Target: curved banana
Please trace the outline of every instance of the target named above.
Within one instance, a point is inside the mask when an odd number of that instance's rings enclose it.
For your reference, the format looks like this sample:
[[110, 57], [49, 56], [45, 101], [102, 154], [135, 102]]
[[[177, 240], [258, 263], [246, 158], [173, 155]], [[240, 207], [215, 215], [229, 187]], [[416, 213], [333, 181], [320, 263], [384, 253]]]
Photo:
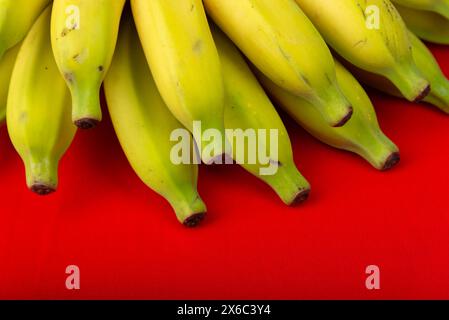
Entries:
[[[412, 51], [415, 63], [422, 73], [431, 84], [431, 92], [422, 100], [437, 107], [442, 111], [449, 114], [449, 81], [443, 73], [439, 66], [439, 65], [432, 53], [420, 39], [410, 31], [409, 36], [412, 47]], [[378, 75], [366, 72], [352, 67], [353, 74], [364, 83], [383, 92], [399, 97], [403, 97], [401, 94], [388, 79]]]
[[14, 47], [8, 50], [0, 60], [0, 126], [4, 123], [6, 116], [6, 107], [9, 87], [12, 71], [14, 67], [15, 61], [21, 46], [21, 42]]
[[309, 20], [295, 3], [294, 0], [256, 0], [203, 0], [207, 12], [220, 27], [233, 41], [253, 63], [261, 71], [278, 85], [292, 93], [306, 99], [318, 109], [322, 115], [331, 126], [342, 126], [351, 117], [352, 109], [338, 87], [335, 74], [335, 66], [330, 52], [323, 39]]
[[[132, 0], [131, 5], [138, 32], [149, 64], [160, 93], [170, 110], [181, 123], [192, 132], [201, 152], [201, 157], [205, 163], [210, 163], [219, 158], [230, 150], [224, 150], [225, 143], [223, 139], [213, 139], [212, 143], [193, 129], [194, 121], [201, 121], [203, 132], [209, 129], [218, 130], [224, 138], [224, 91], [219, 58], [208, 24], [201, 0]], [[212, 152], [206, 152], [207, 146], [213, 146]]]
[[100, 87], [109, 68], [115, 48], [120, 20], [125, 0], [54, 0], [53, 4], [51, 26], [52, 47], [58, 67], [71, 91], [72, 99], [72, 120], [79, 128], [88, 129], [95, 127], [102, 119], [99, 94]]
[[275, 101], [303, 127], [311, 134], [323, 142], [336, 148], [342, 149], [356, 153], [367, 160], [371, 165], [380, 170], [386, 170], [391, 168], [399, 162], [400, 158], [398, 149], [396, 145], [388, 139], [380, 129], [374, 109], [369, 98], [361, 86], [357, 81], [341, 64], [336, 61], [337, 78], [343, 92], [352, 103], [354, 110], [353, 116], [344, 127], [338, 128], [332, 128], [326, 125], [314, 108], [305, 100], [294, 96], [283, 90], [261, 75], [260, 76], [261, 81]]
[[390, 79], [409, 101], [418, 101], [424, 98], [429, 92], [429, 84], [414, 64], [406, 27], [399, 14], [389, 0], [319, 0], [295, 0], [314, 23], [329, 45], [343, 58], [359, 68], [373, 73], [380, 74]]
[[449, 19], [447, 19], [441, 15], [433, 12], [417, 10], [397, 5], [396, 6], [397, 9], [406, 23], [408, 28], [419, 37], [427, 41], [439, 44], [449, 44]]
[[194, 226], [201, 221], [206, 211], [206, 207], [197, 192], [197, 183], [198, 167], [193, 164], [185, 164], [175, 165], [171, 160], [170, 156], [174, 143], [169, 140], [173, 131], [180, 128], [184, 128], [173, 116], [164, 103], [157, 89], [148, 66], [134, 26], [130, 19], [124, 19], [120, 31], [117, 49], [109, 72], [104, 83], [106, 98], [113, 125], [122, 147], [133, 169], [145, 184], [169, 201], [176, 213], [178, 220], [185, 225]]
[[25, 165], [27, 186], [34, 192], [41, 195], [46, 195], [56, 190], [58, 182], [58, 165], [59, 161], [73, 140], [76, 130], [70, 119], [70, 94], [65, 83], [58, 70], [52, 53], [49, 33], [50, 27], [51, 6], [49, 6], [35, 22], [20, 49], [11, 79], [7, 107], [7, 121], [8, 133], [15, 148], [21, 157]]
[[23, 39], [39, 15], [50, 2], [52, 0], [0, 0], [0, 60], [5, 51], [13, 47]]
[[410, 8], [418, 10], [431, 11], [439, 14], [443, 16], [447, 19], [449, 19], [449, 0], [392, 0], [393, 3], [401, 5]]
[[[271, 186], [283, 201], [288, 205], [296, 204], [306, 200], [310, 191], [310, 185], [300, 173], [296, 167], [293, 158], [292, 148], [288, 134], [277, 112], [245, 61], [236, 48], [228, 38], [216, 28], [213, 28], [213, 34], [218, 50], [222, 65], [226, 96], [225, 113], [225, 123], [226, 129], [232, 129], [232, 133], [228, 130], [228, 141], [233, 142], [233, 158], [245, 169]], [[243, 141], [235, 134], [236, 130], [250, 130], [254, 135], [248, 135], [245, 145], [248, 148], [239, 148], [237, 144]], [[272, 146], [277, 148], [275, 158], [266, 157], [266, 163], [262, 164], [256, 153], [264, 150], [264, 155], [271, 155]], [[270, 130], [275, 130], [277, 134], [277, 140], [273, 141], [267, 138]], [[267, 174], [261, 174], [262, 169], [269, 170], [270, 166], [274, 168]], [[254, 161], [249, 161], [251, 156], [249, 152], [253, 153]], [[263, 138], [256, 133], [263, 133]]]

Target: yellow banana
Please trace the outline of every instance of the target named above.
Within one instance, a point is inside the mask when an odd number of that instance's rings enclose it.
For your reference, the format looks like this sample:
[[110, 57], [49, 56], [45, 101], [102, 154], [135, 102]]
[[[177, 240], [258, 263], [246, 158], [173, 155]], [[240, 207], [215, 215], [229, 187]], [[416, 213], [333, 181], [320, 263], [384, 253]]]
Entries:
[[203, 0], [208, 13], [219, 26], [233, 41], [253, 63], [260, 70], [278, 85], [296, 95], [303, 97], [316, 107], [331, 126], [341, 126], [349, 119], [352, 113], [352, 108], [337, 86], [334, 63], [330, 52], [324, 41], [316, 29], [293, 0], [226, 0]]
[[393, 3], [401, 5], [410, 8], [418, 10], [429, 11], [437, 13], [443, 16], [447, 19], [449, 19], [449, 0], [392, 0]]
[[395, 5], [410, 30], [422, 39], [431, 42], [441, 44], [449, 44], [449, 19], [444, 17], [440, 14], [429, 11], [423, 11], [409, 8], [398, 5]]
[[364, 158], [376, 168], [380, 170], [386, 170], [391, 168], [398, 163], [400, 158], [398, 149], [395, 144], [388, 139], [380, 129], [374, 109], [369, 98], [363, 89], [357, 81], [340, 63], [336, 62], [337, 78], [343, 92], [352, 104], [354, 109], [353, 116], [346, 125], [340, 128], [332, 128], [326, 125], [314, 108], [305, 100], [292, 95], [278, 87], [266, 78], [260, 75], [261, 81], [275, 101], [301, 125], [311, 134], [323, 142], [336, 148], [342, 149], [353, 152]]
[[59, 161], [72, 142], [76, 129], [70, 119], [70, 94], [63, 79], [59, 73], [52, 53], [50, 35], [50, 26], [51, 6], [48, 6], [37, 20], [26, 37], [20, 49], [11, 79], [7, 105], [7, 124], [9, 135], [14, 146], [25, 164], [27, 186], [34, 192], [41, 195], [47, 194], [56, 190], [58, 182], [58, 165]]
[[126, 0], [54, 0], [52, 12], [51, 29], [52, 45], [57, 64], [70, 89], [72, 97], [72, 120], [79, 128], [88, 129], [96, 126], [102, 117], [100, 104], [99, 91], [104, 78], [110, 66], [116, 43], [121, 14]]
[[[449, 81], [443, 73], [432, 53], [418, 37], [411, 32], [409, 32], [409, 36], [412, 47], [412, 51], [415, 63], [431, 84], [431, 92], [422, 100], [436, 106], [444, 112], [449, 114]], [[352, 68], [353, 73], [364, 83], [379, 90], [398, 97], [403, 97], [390, 81], [384, 77], [371, 73], [366, 72], [356, 68]]]
[[50, 2], [52, 0], [0, 0], [0, 60], [5, 51], [13, 47], [21, 41], [25, 36], [38, 16]]
[[[224, 130], [224, 92], [219, 58], [208, 24], [201, 0], [132, 0], [131, 5], [138, 32], [145, 52], [146, 57], [158, 88], [165, 102], [171, 111], [180, 122], [194, 134], [195, 140], [200, 146], [203, 161], [208, 164], [225, 153], [229, 152], [222, 147], [226, 145], [222, 139], [215, 139], [211, 142], [206, 141], [203, 135], [199, 135], [193, 128], [194, 121], [201, 121], [202, 130], [215, 129], [221, 133], [221, 137], [225, 137]], [[212, 152], [206, 152], [207, 146], [213, 146]]]
[[185, 225], [194, 226], [201, 221], [206, 211], [206, 207], [197, 192], [197, 183], [198, 167], [193, 164], [174, 164], [171, 160], [171, 153], [174, 143], [169, 140], [173, 131], [184, 127], [172, 115], [161, 98], [148, 66], [134, 26], [131, 19], [124, 19], [120, 31], [117, 49], [109, 72], [104, 83], [106, 98], [113, 125], [122, 147], [133, 169], [145, 184], [169, 201], [176, 213], [178, 220]]
[[414, 64], [406, 27], [398, 12], [389, 0], [319, 0], [295, 0], [314, 23], [329, 45], [343, 58], [359, 68], [374, 73], [382, 75], [390, 79], [409, 101], [418, 101], [424, 98], [429, 92], [429, 84]]
[[0, 60], [0, 125], [3, 124], [6, 117], [6, 107], [9, 87], [12, 71], [13, 70], [17, 55], [21, 46], [21, 42], [14, 47], [8, 50]]
[[[221, 59], [226, 98], [225, 109], [225, 125], [228, 135], [228, 139], [233, 145], [233, 158], [245, 169], [271, 186], [283, 201], [288, 205], [296, 204], [305, 200], [310, 192], [310, 185], [300, 173], [296, 167], [293, 158], [291, 143], [287, 132], [277, 112], [243, 58], [237, 49], [227, 37], [216, 28], [213, 28], [213, 35]], [[235, 134], [236, 130], [249, 133], [245, 144], [246, 148], [239, 148], [238, 144], [244, 141]], [[263, 155], [271, 155], [272, 147], [276, 148], [275, 154], [276, 158], [266, 156], [266, 163], [261, 163], [260, 158], [255, 155], [263, 149]], [[267, 137], [270, 130], [275, 130], [277, 140], [273, 141]], [[268, 170], [272, 167], [271, 173], [263, 174], [262, 170]], [[249, 160], [252, 154], [254, 159], [251, 164]], [[263, 132], [263, 138], [256, 133]]]

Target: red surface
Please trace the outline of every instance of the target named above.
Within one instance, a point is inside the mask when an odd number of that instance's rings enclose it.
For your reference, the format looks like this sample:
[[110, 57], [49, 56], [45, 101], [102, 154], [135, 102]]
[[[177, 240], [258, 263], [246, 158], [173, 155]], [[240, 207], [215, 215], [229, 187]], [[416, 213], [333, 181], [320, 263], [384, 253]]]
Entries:
[[[312, 184], [313, 192], [308, 202], [297, 208], [286, 208], [268, 187], [236, 166], [201, 168], [199, 190], [209, 209], [207, 220], [198, 229], [187, 229], [178, 224], [168, 204], [141, 183], [129, 166], [118, 144], [108, 118], [95, 131], [79, 133], [75, 142], [60, 166], [60, 189], [56, 194], [43, 198], [31, 194], [25, 187], [22, 163], [9, 142], [5, 128], [0, 129], [0, 191], [2, 203], [0, 217], [0, 298], [74, 298], [217, 299], [382, 298], [449, 298], [449, 118], [431, 107], [415, 105], [375, 93], [373, 98], [383, 130], [400, 146], [402, 163], [391, 172], [379, 173], [357, 156], [330, 148], [316, 141], [290, 121], [286, 121], [293, 143], [298, 167]], [[71, 292], [65, 288], [65, 268], [73, 263], [81, 268], [81, 290]], [[381, 273], [381, 290], [370, 291], [365, 288], [365, 267], [371, 264], [379, 265]], [[449, 50], [434, 46], [434, 50], [449, 76]]]

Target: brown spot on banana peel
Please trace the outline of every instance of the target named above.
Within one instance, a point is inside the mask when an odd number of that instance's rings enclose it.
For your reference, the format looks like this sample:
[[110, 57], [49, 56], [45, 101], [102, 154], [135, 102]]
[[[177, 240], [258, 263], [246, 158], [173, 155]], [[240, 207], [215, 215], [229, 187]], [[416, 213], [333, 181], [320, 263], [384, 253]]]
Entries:
[[79, 128], [83, 130], [87, 130], [92, 129], [98, 126], [99, 122], [98, 120], [89, 118], [82, 118], [84, 119], [79, 119], [73, 122]]
[[190, 228], [195, 227], [203, 220], [204, 220], [205, 215], [204, 211], [203, 213], [197, 213], [192, 215], [184, 220], [183, 225]]
[[34, 183], [30, 188], [31, 191], [38, 195], [43, 196], [48, 195], [56, 191], [57, 190], [53, 187], [49, 186], [45, 184], [39, 183]]
[[65, 72], [64, 75], [65, 80], [70, 84], [73, 84], [74, 80], [74, 76], [73, 73], [67, 72]]
[[383, 166], [381, 169], [381, 171], [386, 171], [391, 169], [395, 166], [400, 162], [400, 153], [398, 152], [394, 152], [388, 157]]

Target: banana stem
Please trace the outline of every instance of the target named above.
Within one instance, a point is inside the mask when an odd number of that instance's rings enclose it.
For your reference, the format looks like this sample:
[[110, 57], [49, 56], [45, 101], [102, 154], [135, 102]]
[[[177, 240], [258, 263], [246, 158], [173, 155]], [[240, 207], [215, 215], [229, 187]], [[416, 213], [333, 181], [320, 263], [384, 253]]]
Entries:
[[276, 174], [269, 176], [263, 176], [263, 180], [270, 185], [271, 188], [275, 191], [285, 204], [292, 206], [299, 204], [303, 202], [307, 199], [310, 192], [310, 184], [301, 174], [293, 163], [281, 163], [278, 168]]
[[309, 103], [317, 109], [320, 113], [326, 122], [332, 127], [340, 127], [344, 125], [351, 118], [353, 113], [353, 109], [349, 102], [344, 98], [343, 94], [340, 93], [339, 95], [335, 94], [333, 95], [329, 93], [335, 90], [329, 90], [328, 95], [324, 101], [322, 97], [311, 98], [313, 99], [307, 99]]
[[437, 84], [433, 84], [430, 94], [424, 99], [424, 101], [432, 104], [439, 108], [442, 111], [448, 114], [449, 114], [449, 80], [444, 78]]
[[197, 192], [192, 190], [192, 192], [184, 192], [179, 194], [179, 197], [175, 198], [173, 197], [166, 197], [173, 208], [178, 219], [181, 223], [188, 227], [194, 227], [198, 225], [203, 219], [207, 211], [206, 205], [202, 200]]
[[399, 151], [396, 145], [381, 132], [370, 132], [370, 137], [366, 137], [363, 142], [356, 146], [356, 148], [352, 151], [358, 154], [364, 158], [373, 166], [377, 169], [383, 171], [388, 170], [395, 166], [400, 160], [400, 156]]
[[100, 102], [99, 88], [90, 89], [86, 89], [71, 87], [72, 99], [72, 119], [75, 125], [81, 129], [90, 129], [96, 127], [102, 118], [102, 114]]
[[26, 179], [28, 188], [32, 191], [40, 195], [46, 195], [56, 191], [58, 183], [58, 162], [53, 161], [49, 159], [36, 159], [30, 158], [24, 160], [26, 173]]
[[398, 64], [392, 69], [386, 73], [386, 77], [399, 89], [404, 97], [408, 100], [414, 102], [418, 102], [422, 100], [429, 94], [430, 90], [430, 84], [421, 73], [413, 62], [405, 62], [407, 63]]

